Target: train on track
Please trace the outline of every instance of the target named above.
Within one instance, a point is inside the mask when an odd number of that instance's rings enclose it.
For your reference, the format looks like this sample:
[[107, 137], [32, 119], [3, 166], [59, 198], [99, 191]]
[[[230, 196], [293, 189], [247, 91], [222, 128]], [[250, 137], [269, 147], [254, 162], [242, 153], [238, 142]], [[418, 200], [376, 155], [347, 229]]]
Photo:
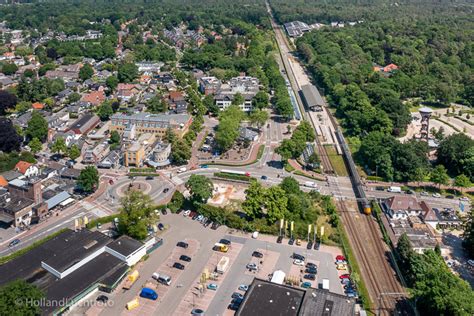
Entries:
[[342, 153], [347, 166], [348, 167], [351, 181], [357, 200], [361, 208], [365, 214], [370, 215], [371, 213], [371, 205], [370, 201], [366, 197], [360, 177], [357, 170], [347, 143], [346, 143], [341, 130], [337, 128], [335, 133], [338, 141], [342, 150]]

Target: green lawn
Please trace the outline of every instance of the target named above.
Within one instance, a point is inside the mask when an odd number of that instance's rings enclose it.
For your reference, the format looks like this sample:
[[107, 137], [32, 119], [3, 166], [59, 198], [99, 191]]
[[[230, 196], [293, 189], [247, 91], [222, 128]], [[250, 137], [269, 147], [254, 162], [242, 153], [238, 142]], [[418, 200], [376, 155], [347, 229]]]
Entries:
[[337, 175], [342, 176], [348, 176], [347, 170], [342, 155], [338, 155], [334, 146], [330, 145], [324, 145], [330, 161]]

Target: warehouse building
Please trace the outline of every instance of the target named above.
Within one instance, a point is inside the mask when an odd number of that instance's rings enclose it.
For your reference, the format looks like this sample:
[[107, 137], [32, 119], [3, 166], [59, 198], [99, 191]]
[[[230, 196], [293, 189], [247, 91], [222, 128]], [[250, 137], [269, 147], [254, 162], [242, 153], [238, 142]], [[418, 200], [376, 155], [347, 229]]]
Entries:
[[284, 26], [287, 32], [290, 37], [299, 37], [303, 35], [303, 33], [307, 32], [311, 30], [311, 27], [307, 24], [303, 22], [299, 21], [292, 21], [294, 22], [285, 23]]
[[132, 115], [120, 114], [116, 114], [111, 117], [111, 123], [110, 130], [112, 131], [116, 130], [121, 134], [123, 134], [127, 128], [129, 129], [134, 126], [135, 132], [139, 134], [144, 133], [152, 133], [160, 139], [164, 137], [169, 127], [172, 130], [181, 138], [187, 131], [192, 122], [192, 117], [187, 114], [152, 114], [142, 112], [144, 113], [137, 113]]

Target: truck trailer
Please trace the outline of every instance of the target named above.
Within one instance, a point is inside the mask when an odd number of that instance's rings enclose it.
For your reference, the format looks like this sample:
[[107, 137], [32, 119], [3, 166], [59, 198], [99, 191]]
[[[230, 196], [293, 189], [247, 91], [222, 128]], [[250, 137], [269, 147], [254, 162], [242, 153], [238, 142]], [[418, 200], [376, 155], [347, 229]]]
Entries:
[[224, 256], [223, 256], [218, 263], [216, 267], [216, 272], [222, 274], [224, 274], [226, 271], [229, 265], [229, 261], [230, 261], [228, 257]]

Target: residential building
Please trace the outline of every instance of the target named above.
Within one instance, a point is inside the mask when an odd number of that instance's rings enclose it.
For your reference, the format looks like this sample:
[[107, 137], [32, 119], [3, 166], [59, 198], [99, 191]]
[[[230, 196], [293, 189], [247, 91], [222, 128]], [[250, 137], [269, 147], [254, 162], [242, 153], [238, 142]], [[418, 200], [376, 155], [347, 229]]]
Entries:
[[199, 88], [200, 92], [206, 95], [212, 94], [216, 94], [219, 90], [222, 84], [222, 82], [218, 79], [215, 77], [211, 76], [209, 77], [203, 77], [199, 79]]
[[86, 150], [83, 157], [83, 163], [88, 164], [97, 164], [103, 160], [109, 153], [110, 151], [110, 147], [109, 145], [106, 141], [105, 143], [101, 143]]
[[462, 229], [463, 224], [462, 220], [456, 213], [454, 209], [450, 208], [445, 208], [441, 209], [437, 208], [428, 208], [423, 215], [423, 219], [426, 224], [431, 226], [434, 230], [445, 229]]
[[89, 93], [82, 96], [81, 101], [84, 102], [85, 102], [92, 106], [97, 106], [103, 103], [106, 99], [106, 98], [105, 94], [103, 90], [99, 90], [97, 91], [93, 91]]
[[69, 126], [68, 131], [72, 131], [76, 134], [86, 134], [96, 126], [99, 124], [100, 120], [98, 116], [94, 114], [88, 113], [86, 114], [85, 114], [75, 121]]
[[114, 114], [111, 118], [111, 124], [110, 129], [111, 131], [115, 130], [122, 134], [126, 131], [127, 127], [135, 126], [136, 133], [153, 133], [157, 137], [161, 139], [166, 135], [166, 131], [170, 128], [173, 132], [181, 138], [187, 131], [192, 122], [192, 117], [187, 114], [161, 114], [139, 113], [130, 115], [124, 114]]
[[142, 166], [147, 154], [148, 150], [153, 144], [156, 138], [155, 134], [151, 133], [145, 133], [141, 135], [137, 141], [132, 142], [130, 146], [124, 151], [124, 164], [126, 167], [130, 166], [134, 166], [138, 167]]
[[120, 161], [120, 156], [119, 152], [114, 150], [114, 151], [109, 152], [109, 153], [98, 165], [99, 168], [103, 168], [110, 169], [115, 168], [119, 165]]
[[222, 110], [223, 110], [230, 106], [232, 103], [236, 94], [238, 93], [243, 96], [244, 102], [238, 106], [245, 112], [250, 112], [252, 109], [252, 101], [255, 96], [259, 91], [259, 82], [257, 78], [245, 76], [241, 76], [230, 79], [229, 83], [223, 84], [220, 87], [214, 98], [217, 106]]
[[143, 61], [141, 62], [137, 62], [134, 64], [138, 67], [138, 71], [141, 72], [160, 72], [161, 67], [165, 64], [161, 62], [158, 63], [154, 62]]
[[14, 170], [19, 172], [23, 175], [28, 178], [34, 176], [38, 176], [39, 174], [39, 168], [35, 165], [31, 163], [24, 161], [19, 161], [15, 166]]
[[406, 219], [410, 216], [420, 216], [423, 212], [423, 207], [426, 208], [428, 207], [425, 201], [420, 202], [413, 196], [395, 195], [383, 201], [382, 206], [387, 214], [393, 219]]

